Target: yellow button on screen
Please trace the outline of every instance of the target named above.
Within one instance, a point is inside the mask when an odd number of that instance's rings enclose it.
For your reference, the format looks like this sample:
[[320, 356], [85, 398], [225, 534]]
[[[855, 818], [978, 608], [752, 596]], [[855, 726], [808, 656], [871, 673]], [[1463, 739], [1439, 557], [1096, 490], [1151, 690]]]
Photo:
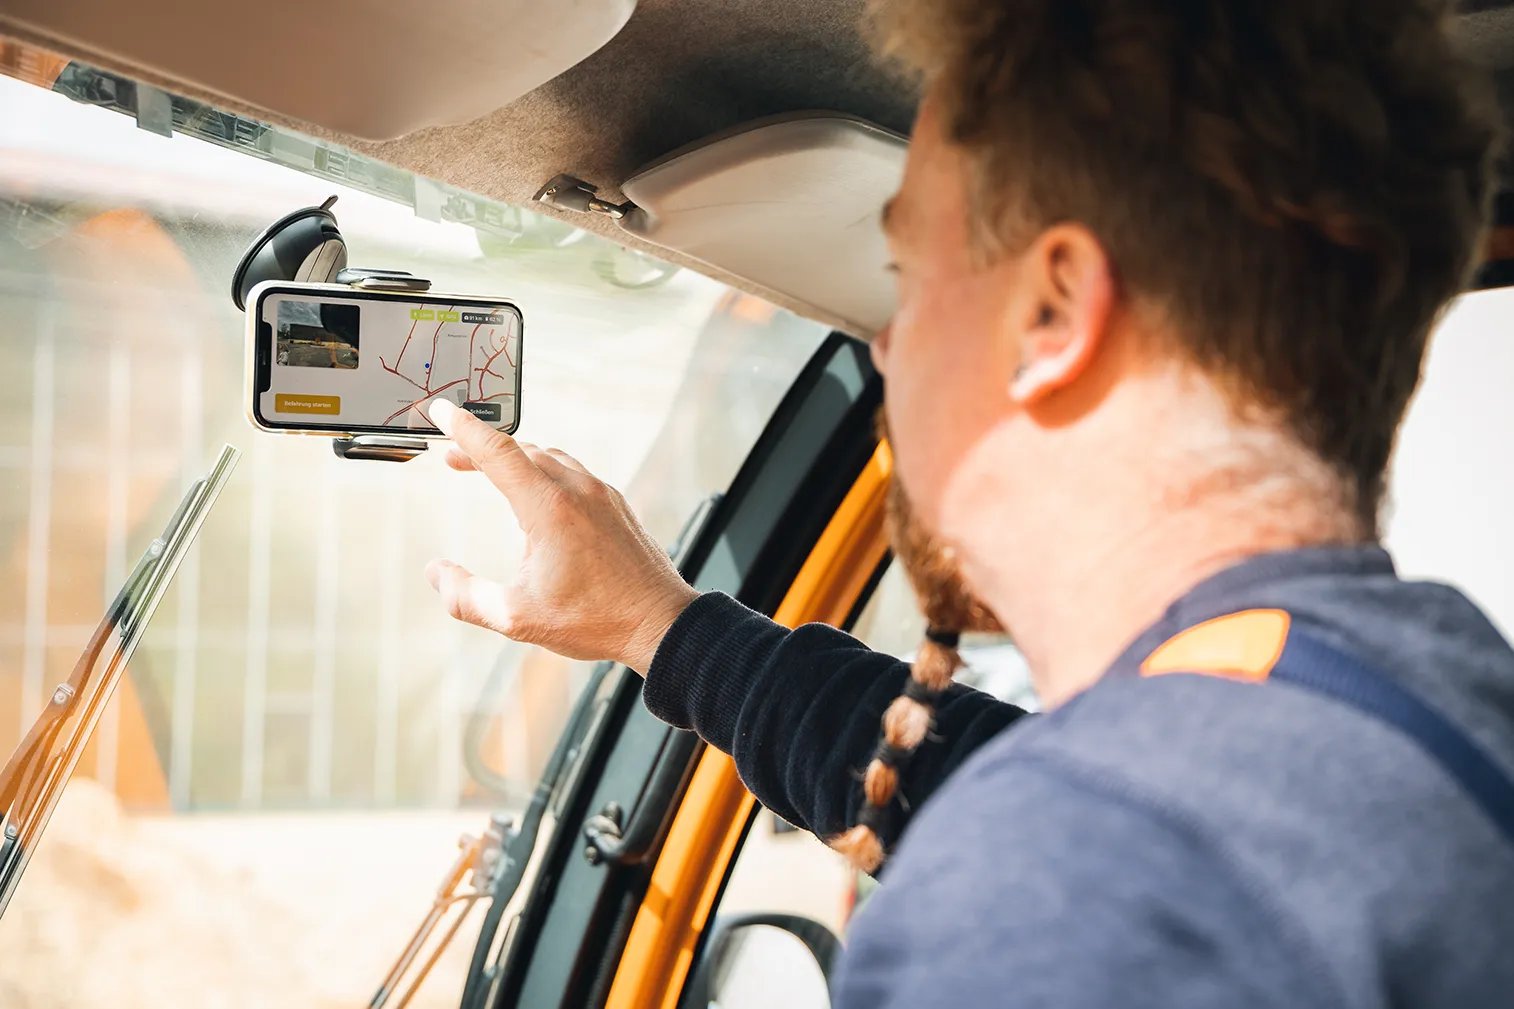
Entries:
[[298, 394], [289, 394], [277, 393], [275, 397], [275, 411], [281, 413], [332, 415], [339, 415], [341, 406], [340, 397]]

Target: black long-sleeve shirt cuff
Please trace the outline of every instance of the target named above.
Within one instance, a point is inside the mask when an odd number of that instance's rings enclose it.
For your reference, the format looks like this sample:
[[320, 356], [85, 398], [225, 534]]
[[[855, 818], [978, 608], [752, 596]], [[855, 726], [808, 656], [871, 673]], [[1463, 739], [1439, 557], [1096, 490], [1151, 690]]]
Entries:
[[665, 635], [645, 676], [644, 703], [654, 715], [672, 725], [697, 731], [707, 742], [728, 753], [732, 750], [741, 711], [759, 677], [762, 661], [789, 632], [724, 594], [710, 591], [690, 602]]

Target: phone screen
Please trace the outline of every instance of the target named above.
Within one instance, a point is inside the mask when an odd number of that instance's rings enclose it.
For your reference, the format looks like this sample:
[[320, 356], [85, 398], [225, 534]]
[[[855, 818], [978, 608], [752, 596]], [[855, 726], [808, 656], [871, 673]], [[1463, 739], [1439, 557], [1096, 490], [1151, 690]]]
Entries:
[[427, 295], [427, 300], [359, 292], [332, 294], [272, 289], [258, 298], [256, 308], [256, 410], [258, 422], [270, 427], [347, 431], [405, 431], [437, 433], [425, 412], [433, 398], [444, 397], [500, 430], [514, 432], [519, 415], [522, 320], [518, 309], [510, 303]]

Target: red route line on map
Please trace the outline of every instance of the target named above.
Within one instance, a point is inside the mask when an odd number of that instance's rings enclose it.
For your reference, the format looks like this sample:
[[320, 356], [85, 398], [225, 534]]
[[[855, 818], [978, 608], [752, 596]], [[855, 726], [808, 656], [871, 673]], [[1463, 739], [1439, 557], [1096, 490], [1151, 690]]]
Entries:
[[502, 355], [514, 366], [514, 362], [507, 353], [508, 349], [509, 337], [507, 337], [499, 350], [490, 356], [481, 368], [473, 370], [480, 375], [480, 384], [479, 391], [482, 398], [480, 401], [486, 401], [506, 394], [498, 394], [488, 397], [482, 397], [483, 389], [482, 375], [488, 374], [507, 382], [508, 378], [492, 370], [492, 363]]
[[[470, 339], [469, 354], [467, 359], [470, 370], [468, 377], [469, 382], [468, 399], [472, 399], [471, 387], [472, 373], [471, 369], [475, 345], [475, 340], [478, 330], [484, 324], [480, 323], [475, 325], [470, 334]], [[482, 378], [480, 378], [480, 385], [479, 390], [481, 396], [482, 394]]]
[[[426, 388], [430, 388], [431, 373], [434, 369], [439, 338], [440, 329], [446, 324], [444, 321], [438, 323], [433, 335], [433, 346], [431, 355], [427, 365], [427, 383]], [[450, 312], [455, 306], [449, 305], [444, 311]], [[471, 356], [469, 362], [471, 366]]]
[[[396, 359], [394, 368], [398, 368], [401, 361], [416, 328], [419, 320], [412, 320], [412, 326], [410, 330], [399, 354]], [[382, 357], [380, 359], [382, 364]]]
[[410, 384], [415, 388], [430, 395], [429, 390], [425, 387], [417, 383], [397, 370], [398, 361], [396, 361], [396, 366], [392, 367], [384, 362], [383, 357], [379, 358], [382, 369], [400, 378]]
[[[418, 325], [418, 320], [413, 320], [411, 328], [393, 366], [388, 365], [380, 355], [380, 366], [386, 371], [402, 379], [426, 395], [408, 404], [386, 418], [380, 425], [386, 425], [398, 417], [413, 409], [417, 409], [418, 404], [456, 385], [464, 383], [469, 383], [467, 395], [471, 395], [471, 375], [433, 390], [430, 386], [434, 365], [440, 330], [447, 322], [439, 322], [433, 334], [433, 346], [431, 359], [426, 370], [426, 385], [423, 386], [399, 371], [398, 367]], [[469, 362], [471, 367], [472, 338], [470, 334], [470, 351]], [[449, 305], [444, 311], [450, 311], [457, 306]], [[479, 326], [474, 326], [475, 335]], [[416, 412], [424, 418], [418, 408]]]
[[465, 378], [447, 384], [408, 404], [386, 418], [381, 424], [386, 425], [398, 417], [414, 408], [424, 419], [424, 415], [417, 408], [421, 402], [438, 395], [450, 388], [469, 381]]

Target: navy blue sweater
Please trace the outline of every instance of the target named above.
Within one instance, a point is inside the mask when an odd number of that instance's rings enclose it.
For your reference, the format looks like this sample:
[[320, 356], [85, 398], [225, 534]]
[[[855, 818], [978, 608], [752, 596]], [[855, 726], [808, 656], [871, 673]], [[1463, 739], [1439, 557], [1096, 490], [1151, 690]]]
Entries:
[[[1140, 678], [1140, 664], [1163, 642], [1203, 621], [1242, 610], [1280, 608], [1315, 638], [1359, 656], [1445, 714], [1507, 770], [1514, 766], [1514, 653], [1474, 605], [1448, 586], [1401, 581], [1381, 549], [1299, 551], [1256, 558], [1210, 579], [1180, 599], [1119, 658], [1095, 686], [1051, 714], [1036, 717], [966, 688], [955, 688], [940, 709], [937, 740], [925, 744], [903, 780], [902, 839], [884, 872], [884, 885], [855, 922], [833, 995], [841, 1009], [937, 1006], [1383, 1007], [1514, 1006], [1514, 850], [1456, 783], [1408, 738], [1358, 711], [1290, 686], [1189, 675]], [[835, 630], [818, 626], [787, 630], [714, 593], [694, 602], [670, 630], [646, 676], [648, 709], [730, 753], [756, 797], [784, 818], [826, 837], [847, 826], [861, 799], [858, 773], [875, 745], [881, 712], [899, 691], [906, 668]]]

